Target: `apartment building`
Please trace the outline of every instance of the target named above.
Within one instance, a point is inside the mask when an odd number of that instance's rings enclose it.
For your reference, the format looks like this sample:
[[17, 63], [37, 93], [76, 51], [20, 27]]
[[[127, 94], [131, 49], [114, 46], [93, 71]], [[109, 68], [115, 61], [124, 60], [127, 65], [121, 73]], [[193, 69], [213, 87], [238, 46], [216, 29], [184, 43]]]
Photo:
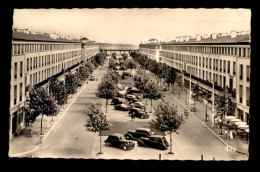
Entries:
[[[226, 88], [230, 93], [233, 92], [233, 100], [236, 104], [235, 116], [240, 118], [244, 121], [248, 122], [250, 117], [249, 113], [250, 101], [250, 55], [251, 51], [250, 46], [250, 36], [248, 31], [241, 32], [231, 31], [231, 34], [211, 34], [211, 36], [205, 35], [203, 38], [200, 34], [193, 38], [186, 36], [175, 37], [177, 39], [166, 43], [150, 45], [140, 44], [139, 47], [141, 53], [145, 54], [152, 59], [159, 59], [158, 61], [169, 65], [181, 71], [185, 71], [195, 77], [205, 81], [213, 82], [221, 88]], [[212, 89], [200, 82], [200, 86], [211, 91]], [[198, 80], [191, 79], [193, 83], [198, 83]], [[184, 80], [189, 80], [189, 77], [184, 76]], [[157, 57], [155, 52], [160, 52]]]
[[[57, 34], [42, 34], [33, 30], [31, 31], [27, 29], [13, 29], [12, 47], [11, 68], [10, 93], [10, 129], [9, 131], [10, 139], [25, 127], [24, 122], [24, 107], [26, 107], [28, 95], [28, 90], [37, 84], [44, 82], [54, 75], [58, 74], [69, 68], [77, 67], [77, 65], [81, 63], [85, 58], [89, 58], [97, 54], [99, 50], [97, 45], [87, 44], [83, 49], [81, 40], [73, 40], [69, 37], [60, 36]], [[82, 58], [82, 52], [84, 48], [84, 59]]]

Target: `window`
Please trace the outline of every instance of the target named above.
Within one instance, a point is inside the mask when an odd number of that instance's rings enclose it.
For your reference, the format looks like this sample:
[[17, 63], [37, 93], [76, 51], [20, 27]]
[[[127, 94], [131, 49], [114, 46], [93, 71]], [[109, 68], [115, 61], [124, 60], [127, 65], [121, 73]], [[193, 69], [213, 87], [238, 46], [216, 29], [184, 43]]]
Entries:
[[240, 80], [243, 80], [243, 66], [244, 65], [240, 64], [240, 71], [239, 69], [240, 73]]
[[243, 86], [241, 85], [239, 85], [239, 103], [242, 103], [243, 90]]
[[23, 62], [21, 60], [20, 65], [20, 77], [24, 76], [23, 75]]
[[14, 79], [17, 79], [17, 63], [14, 63]]
[[38, 64], [38, 57], [36, 57], [36, 62], [35, 60], [36, 68], [37, 70]]
[[29, 57], [27, 60], [27, 71], [29, 71]]
[[233, 62], [233, 73], [235, 76], [236, 72], [236, 62]]
[[14, 88], [14, 105], [16, 105], [17, 101], [17, 85], [15, 85]]
[[22, 83], [20, 83], [20, 103], [22, 100], [22, 94], [23, 96], [22, 91]]
[[220, 73], [222, 70], [222, 60], [220, 60]]
[[247, 77], [247, 81], [250, 81], [250, 68], [248, 64], [246, 67]]
[[30, 84], [32, 87], [32, 74], [30, 74]]
[[226, 60], [224, 60], [223, 63], [223, 71], [225, 74], [226, 70]]
[[246, 105], [249, 106], [250, 106], [250, 90], [248, 86], [246, 89]]

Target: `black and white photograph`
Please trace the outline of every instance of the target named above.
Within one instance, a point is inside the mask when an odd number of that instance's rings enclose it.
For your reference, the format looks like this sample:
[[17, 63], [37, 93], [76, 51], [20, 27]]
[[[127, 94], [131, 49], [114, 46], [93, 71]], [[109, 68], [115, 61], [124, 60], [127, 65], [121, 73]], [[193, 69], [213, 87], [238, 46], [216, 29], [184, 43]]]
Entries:
[[69, 9], [41, 8], [37, 9], [27, 8], [18, 9], [14, 7], [13, 14], [10, 63], [9, 141], [8, 158], [15, 158], [67, 159], [124, 160], [155, 160], [230, 161], [249, 161], [250, 132], [249, 128], [250, 118], [251, 36], [251, 10], [247, 8], [129, 8], [75, 8]]

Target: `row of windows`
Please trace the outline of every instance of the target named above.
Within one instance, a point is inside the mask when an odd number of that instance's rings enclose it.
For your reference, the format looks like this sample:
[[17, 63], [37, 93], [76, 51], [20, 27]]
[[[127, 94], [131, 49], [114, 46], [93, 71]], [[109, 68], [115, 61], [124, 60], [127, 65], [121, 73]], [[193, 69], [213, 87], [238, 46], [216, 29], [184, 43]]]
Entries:
[[216, 54], [229, 55], [243, 57], [250, 57], [251, 50], [250, 48], [236, 47], [217, 47], [199, 46], [178, 46], [162, 45], [162, 49], [176, 51], [183, 51], [194, 52], [205, 53]]
[[72, 49], [81, 48], [81, 44], [80, 43], [70, 44], [25, 44], [21, 43], [19, 44], [13, 44], [12, 47], [12, 54], [14, 55], [19, 54], [23, 54], [27, 52], [35, 52], [44, 51], [55, 50]]
[[[187, 71], [193, 75], [198, 77], [204, 80], [209, 80], [207, 81], [214, 80], [212, 81], [218, 85], [218, 86], [223, 87], [223, 88], [227, 86], [226, 83], [226, 77], [221, 75], [220, 75], [210, 72], [196, 68], [195, 68], [191, 66], [187, 66]], [[185, 68], [185, 65], [181, 64], [182, 63], [175, 62], [168, 60], [167, 59], [167, 64], [177, 68], [181, 69]], [[250, 106], [250, 92], [249, 87], [246, 87], [246, 106]], [[243, 92], [243, 87], [241, 84], [239, 87], [239, 103], [244, 103], [242, 102]], [[229, 85], [228, 88], [231, 88], [229, 89], [233, 90], [233, 79], [230, 79]], [[248, 64], [247, 67], [248, 68], [249, 68]]]
[[[223, 60], [213, 59], [213, 62], [211, 58], [194, 56], [182, 54], [166, 52], [160, 52], [160, 55], [165, 57], [171, 59], [181, 62], [182, 62], [198, 66], [209, 69], [211, 69], [212, 61], [213, 63], [213, 70], [218, 71], [225, 73], [231, 74], [231, 70], [230, 72], [231, 67], [230, 65], [231, 62], [227, 60]], [[246, 65], [246, 80], [249, 81], [250, 79], [250, 69], [249, 65]], [[240, 79], [243, 80], [243, 66], [241, 63], [240, 68]], [[233, 75], [237, 74], [236, 73], [236, 62], [233, 62]]]
[[[32, 74], [30, 74], [30, 82], [29, 80], [30, 85], [34, 85], [60, 72], [65, 68], [66, 69], [76, 64], [77, 62], [77, 60], [73, 60], [69, 61], [63, 64], [59, 64], [55, 66], [45, 69], [41, 71], [36, 72]], [[14, 97], [13, 102], [15, 106], [18, 102], [17, 96], [17, 85], [14, 85]], [[23, 101], [23, 85], [21, 82], [20, 84], [19, 91], [20, 89], [19, 100], [20, 102]], [[25, 86], [27, 86], [27, 76], [25, 79]]]
[[41, 66], [44, 67], [44, 66], [52, 64], [66, 60], [76, 56], [81, 55], [81, 51], [71, 51], [73, 52], [68, 52], [55, 54], [42, 56], [36, 57], [32, 57], [27, 59], [27, 71], [35, 69], [37, 69], [39, 65], [40, 68]]
[[141, 49], [140, 52], [146, 54], [156, 55], [156, 51], [154, 50], [145, 49]]

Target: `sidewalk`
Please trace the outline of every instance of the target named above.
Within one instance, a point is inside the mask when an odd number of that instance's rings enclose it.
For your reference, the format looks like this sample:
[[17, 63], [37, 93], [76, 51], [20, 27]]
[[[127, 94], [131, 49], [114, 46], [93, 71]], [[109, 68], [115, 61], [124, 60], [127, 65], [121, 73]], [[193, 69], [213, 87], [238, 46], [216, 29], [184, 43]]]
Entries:
[[[198, 119], [207, 126], [207, 128], [213, 132], [226, 146], [231, 146], [231, 147], [236, 149], [236, 152], [248, 155], [248, 151], [249, 141], [241, 140], [241, 138], [237, 138], [232, 140], [228, 138], [227, 139], [225, 135], [220, 135], [218, 134], [221, 132], [219, 126], [215, 126], [213, 129], [212, 126], [211, 106], [207, 105], [207, 111], [209, 115], [208, 120], [210, 121], [206, 122], [205, 121], [206, 107], [205, 103], [202, 103], [196, 102], [197, 110], [198, 111], [194, 113], [192, 112], [197, 119]], [[188, 105], [185, 105], [186, 99], [186, 92], [177, 86], [174, 86], [174, 92], [175, 94], [167, 92], [178, 101], [185, 107], [188, 108]], [[224, 125], [222, 128], [222, 133], [224, 134], [224, 131], [227, 130], [228, 132], [228, 128]], [[181, 90], [180, 99], [179, 98], [179, 90]], [[188, 93], [187, 95], [187, 99], [189, 99]]]
[[[32, 125], [28, 126], [20, 133], [20, 136], [14, 136], [10, 142], [9, 143], [9, 156], [12, 157], [18, 157], [27, 156], [29, 155], [36, 150], [41, 146], [40, 141], [40, 136], [39, 136], [41, 128], [41, 116], [39, 116]], [[87, 86], [88, 80], [86, 80], [78, 90], [75, 94], [69, 96], [68, 102], [62, 107], [57, 115], [58, 116], [50, 117], [45, 116], [43, 117], [42, 128], [42, 132], [44, 135], [42, 142], [47, 138], [50, 132], [54, 129], [56, 125], [66, 113], [67, 111], [74, 102], [83, 89]], [[29, 136], [29, 130], [32, 129], [32, 136]], [[100, 68], [98, 67], [94, 72], [98, 70]]]

